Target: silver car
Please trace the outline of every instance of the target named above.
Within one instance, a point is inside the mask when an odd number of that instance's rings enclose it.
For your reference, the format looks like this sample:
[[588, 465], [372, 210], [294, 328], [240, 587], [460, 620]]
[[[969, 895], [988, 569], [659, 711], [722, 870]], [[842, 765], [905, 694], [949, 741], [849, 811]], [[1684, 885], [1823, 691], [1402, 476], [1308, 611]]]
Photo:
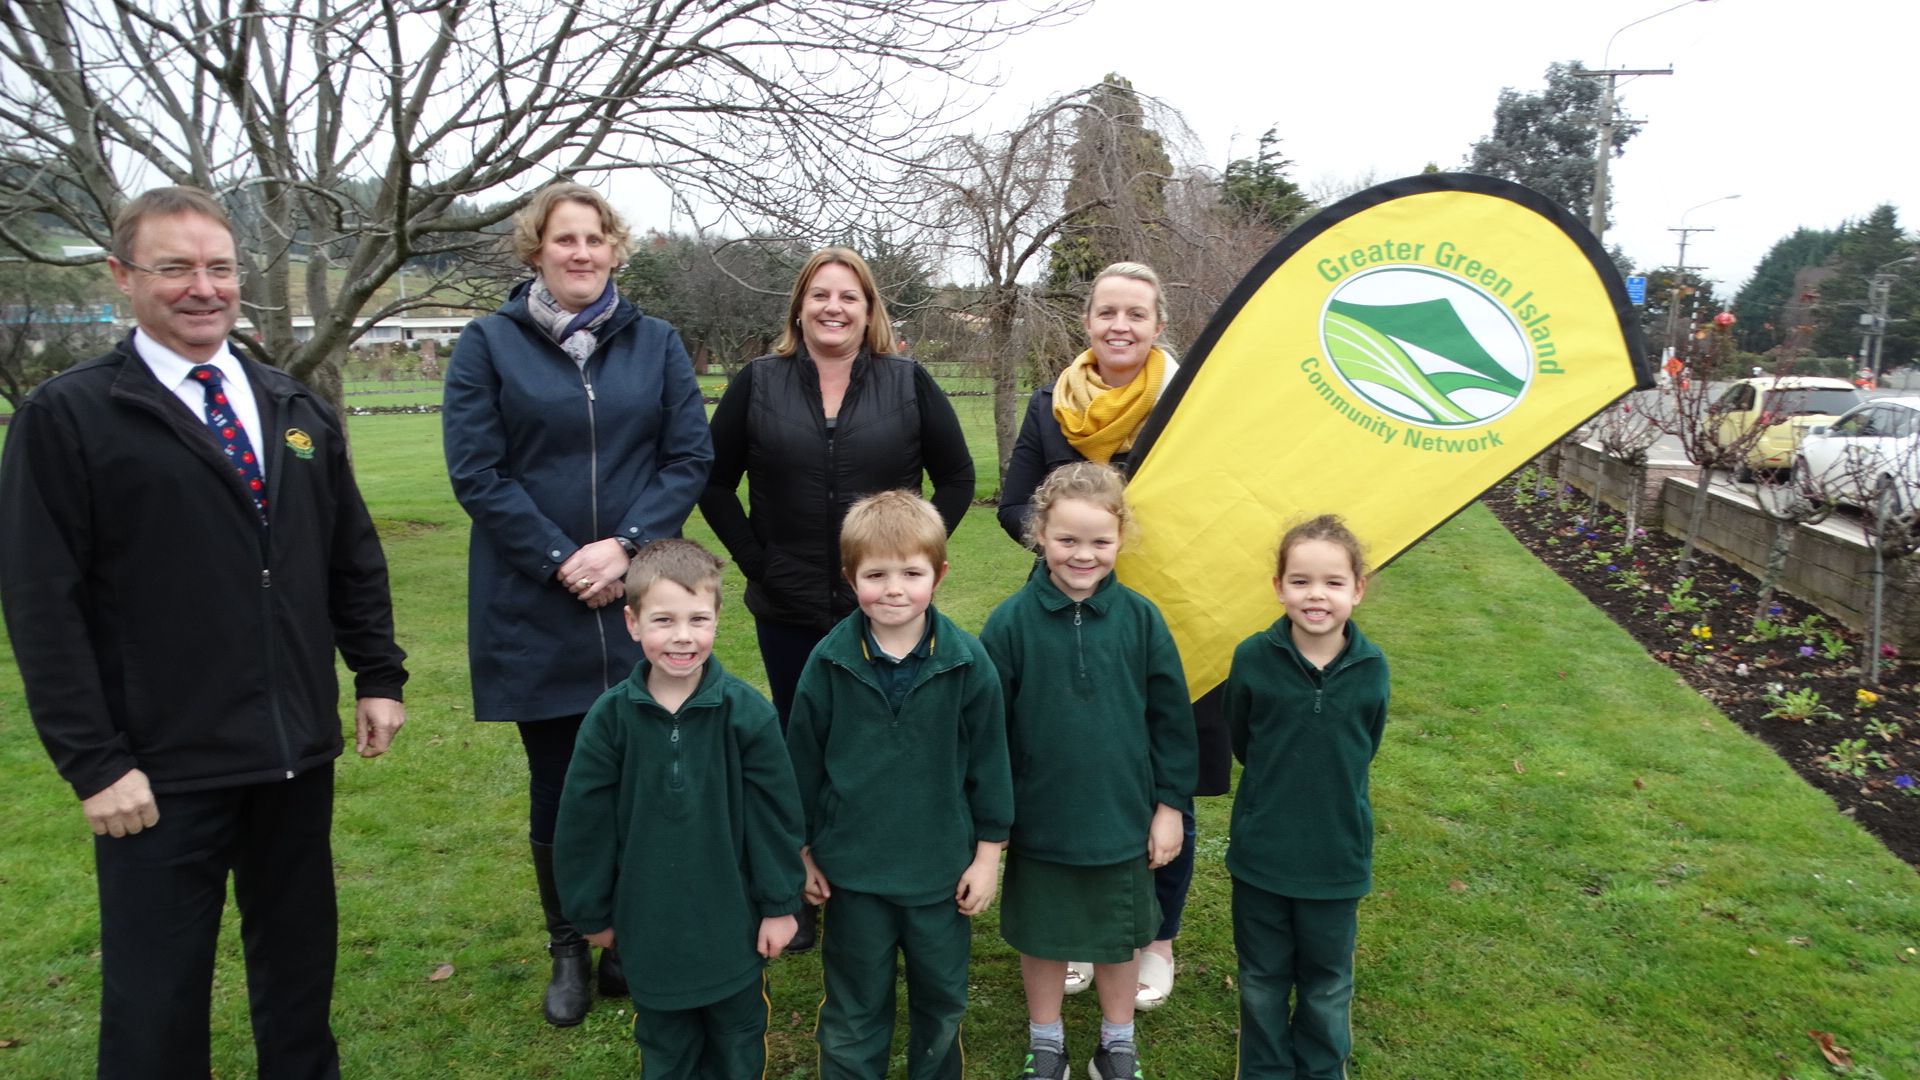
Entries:
[[1886, 509], [1899, 514], [1920, 504], [1920, 397], [1885, 397], [1853, 407], [1829, 425], [1811, 427], [1801, 443], [1793, 467], [1793, 483], [1798, 491], [1815, 498], [1827, 498], [1863, 508], [1874, 506], [1881, 498], [1891, 500]]

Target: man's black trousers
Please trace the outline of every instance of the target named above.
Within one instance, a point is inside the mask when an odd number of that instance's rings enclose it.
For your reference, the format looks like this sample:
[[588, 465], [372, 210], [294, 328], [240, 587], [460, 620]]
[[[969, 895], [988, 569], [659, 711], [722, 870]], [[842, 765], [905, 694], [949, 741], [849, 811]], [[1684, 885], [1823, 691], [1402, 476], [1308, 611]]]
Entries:
[[281, 782], [156, 797], [159, 823], [129, 837], [97, 837], [95, 850], [101, 910], [103, 991], [98, 1076], [103, 1080], [206, 1080], [210, 1073], [209, 1016], [216, 949], [229, 872], [241, 921], [251, 1015], [260, 1080], [335, 1080], [340, 1076], [337, 1048], [328, 1022], [338, 935], [330, 843], [334, 767], [329, 763]]

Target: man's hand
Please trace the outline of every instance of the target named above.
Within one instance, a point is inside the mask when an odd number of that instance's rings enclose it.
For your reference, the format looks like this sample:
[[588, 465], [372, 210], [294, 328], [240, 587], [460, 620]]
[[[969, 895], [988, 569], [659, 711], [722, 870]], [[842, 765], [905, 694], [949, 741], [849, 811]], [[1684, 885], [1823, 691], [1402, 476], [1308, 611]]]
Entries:
[[1156, 869], [1169, 863], [1179, 855], [1184, 844], [1184, 826], [1181, 811], [1164, 804], [1158, 804], [1150, 828], [1148, 852], [1150, 869]]
[[83, 812], [94, 834], [118, 837], [138, 833], [144, 828], [153, 826], [159, 821], [159, 813], [146, 774], [137, 768], [129, 771], [108, 787], [82, 801]]
[[976, 849], [976, 856], [961, 878], [956, 891], [959, 913], [970, 917], [984, 912], [991, 903], [997, 889], [1000, 852], [1004, 845], [990, 842], [978, 842]]
[[624, 578], [629, 561], [622, 546], [612, 538], [583, 545], [559, 567], [556, 578], [572, 593], [591, 608], [602, 607], [624, 596]]
[[614, 948], [615, 936], [615, 929], [610, 927], [599, 932], [582, 935], [584, 939], [593, 945], [603, 949], [609, 949]]
[[831, 886], [822, 872], [811, 858], [809, 847], [802, 847], [801, 852], [806, 874], [803, 894], [806, 902], [817, 906], [825, 903], [831, 895]]
[[797, 918], [790, 914], [784, 916], [764, 918], [761, 923], [757, 945], [758, 953], [768, 959], [776, 959], [797, 932]]
[[355, 714], [355, 750], [363, 758], [377, 757], [388, 750], [394, 737], [405, 722], [404, 705], [398, 700], [376, 697], [366, 697], [357, 699]]

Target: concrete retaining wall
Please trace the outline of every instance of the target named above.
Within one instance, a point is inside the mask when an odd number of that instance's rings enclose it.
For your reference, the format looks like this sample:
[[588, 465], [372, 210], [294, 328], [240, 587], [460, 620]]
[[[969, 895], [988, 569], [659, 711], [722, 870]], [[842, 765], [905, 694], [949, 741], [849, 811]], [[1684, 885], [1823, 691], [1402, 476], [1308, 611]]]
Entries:
[[[1779, 587], [1856, 632], [1866, 632], [1871, 604], [1873, 555], [1854, 516], [1842, 513], [1822, 524], [1800, 528]], [[1713, 486], [1697, 545], [1758, 577], [1763, 573], [1776, 526], [1744, 493], [1722, 481]], [[1654, 462], [1645, 469], [1640, 504], [1640, 524], [1683, 539], [1697, 487], [1693, 465], [1683, 462]], [[1633, 470], [1589, 444], [1557, 448], [1569, 483], [1589, 498], [1597, 482], [1602, 502], [1623, 513]], [[1888, 566], [1883, 633], [1887, 641], [1906, 651], [1920, 650], [1920, 560], [1909, 560]], [[1557, 463], [1551, 451], [1535, 464], [1550, 475]]]
[[[1779, 587], [1862, 634], [1868, 627], [1873, 581], [1873, 556], [1858, 525], [1844, 515], [1819, 525], [1800, 527]], [[1747, 495], [1735, 489], [1713, 486], [1697, 545], [1758, 576], [1763, 572], [1776, 524], [1762, 513]], [[1907, 652], [1920, 647], [1920, 566], [1913, 559], [1888, 565], [1882, 630], [1886, 640]], [[1660, 527], [1677, 538], [1683, 538], [1698, 486], [1691, 479], [1671, 478], [1663, 482], [1660, 498]]]

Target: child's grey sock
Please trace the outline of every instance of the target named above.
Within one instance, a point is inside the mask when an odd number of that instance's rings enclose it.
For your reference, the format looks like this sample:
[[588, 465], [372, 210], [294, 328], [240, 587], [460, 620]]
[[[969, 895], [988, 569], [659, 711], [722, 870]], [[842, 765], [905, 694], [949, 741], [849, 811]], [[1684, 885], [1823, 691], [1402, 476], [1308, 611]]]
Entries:
[[1030, 1045], [1039, 1046], [1044, 1045], [1064, 1052], [1064, 1020], [1046, 1024], [1030, 1023]]
[[1107, 1021], [1103, 1018], [1101, 1025], [1100, 1045], [1103, 1049], [1119, 1042], [1132, 1043], [1135, 1037], [1135, 1026], [1132, 1021], [1122, 1024], [1115, 1024]]

